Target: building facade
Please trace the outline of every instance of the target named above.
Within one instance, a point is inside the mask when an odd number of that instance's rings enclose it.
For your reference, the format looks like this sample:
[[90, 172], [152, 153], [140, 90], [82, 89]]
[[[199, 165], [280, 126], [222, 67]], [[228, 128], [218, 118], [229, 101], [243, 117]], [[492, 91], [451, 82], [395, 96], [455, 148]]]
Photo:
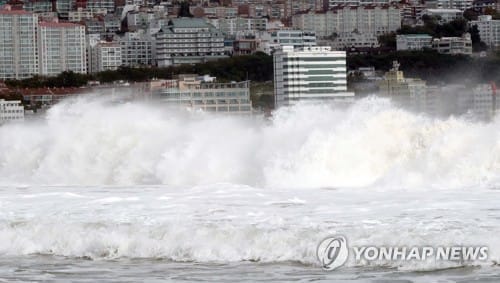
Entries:
[[406, 34], [402, 35], [397, 35], [396, 38], [397, 49], [398, 51], [403, 50], [422, 50], [428, 48], [432, 48], [432, 36], [431, 36], [427, 34]]
[[250, 96], [249, 81], [225, 83], [217, 83], [213, 77], [199, 77], [196, 75], [180, 75], [178, 80], [159, 80], [151, 82], [149, 90], [153, 99], [157, 99], [162, 102], [174, 106], [179, 106], [211, 112], [216, 112], [244, 114], [250, 114], [252, 111]]
[[346, 55], [345, 51], [332, 51], [330, 47], [306, 47], [299, 49], [294, 49], [293, 46], [285, 46], [274, 53], [274, 62], [275, 106], [278, 107], [293, 104], [300, 101], [323, 100], [332, 100], [349, 99], [353, 98], [354, 94], [347, 92]]
[[302, 30], [308, 30], [315, 31], [318, 37], [335, 37], [345, 33], [351, 33], [368, 34], [376, 36], [397, 31], [401, 26], [401, 11], [399, 7], [391, 5], [377, 6], [336, 6], [325, 12], [312, 12], [300, 13], [293, 16], [293, 27]]
[[433, 39], [432, 44], [432, 48], [440, 53], [445, 54], [450, 54], [454, 55], [457, 54], [472, 55], [472, 43], [471, 39], [470, 34], [466, 33], [461, 37], [447, 37], [437, 38]]
[[149, 34], [137, 32], [127, 32], [119, 41], [121, 48], [122, 61], [123, 65], [128, 66], [145, 66], [153, 64], [152, 39]]
[[54, 76], [64, 71], [71, 71], [82, 74], [87, 73], [86, 45], [85, 26], [71, 23], [41, 22], [39, 26], [38, 34], [39, 74], [43, 75]]
[[0, 7], [0, 79], [19, 79], [28, 78], [38, 73], [38, 55], [36, 41], [36, 33], [38, 25], [38, 19], [37, 15], [23, 10], [13, 10], [11, 6], [7, 5]]
[[500, 45], [500, 20], [493, 20], [491, 15], [483, 15], [478, 17], [478, 20], [470, 22], [470, 26], [477, 26], [481, 40], [489, 46], [493, 48], [498, 48]]
[[0, 124], [10, 121], [20, 121], [24, 120], [24, 107], [21, 102], [22, 101], [7, 101], [3, 99], [0, 99]]
[[379, 88], [381, 96], [389, 97], [395, 103], [406, 108], [416, 111], [421, 111], [425, 112], [429, 107], [428, 106], [430, 99], [428, 99], [426, 91], [426, 82], [420, 79], [412, 78], [405, 78], [403, 72], [399, 68], [399, 63], [393, 61], [393, 68], [386, 73], [383, 80], [379, 81]]
[[156, 63], [160, 67], [173, 65], [198, 63], [227, 57], [224, 50], [224, 37], [222, 33], [211, 25], [207, 23], [202, 19], [181, 18], [170, 20], [167, 26], [161, 28], [159, 32], [155, 34], [155, 40], [154, 51]]
[[496, 86], [493, 84], [482, 84], [473, 89], [473, 104], [472, 111], [476, 118], [483, 120], [488, 120], [493, 118], [499, 109], [500, 103], [499, 99], [497, 99]]
[[91, 64], [91, 73], [100, 72], [110, 70], [117, 70], [122, 64], [122, 48], [119, 43], [113, 42], [98, 42], [95, 46], [91, 48], [91, 57], [92, 55]]

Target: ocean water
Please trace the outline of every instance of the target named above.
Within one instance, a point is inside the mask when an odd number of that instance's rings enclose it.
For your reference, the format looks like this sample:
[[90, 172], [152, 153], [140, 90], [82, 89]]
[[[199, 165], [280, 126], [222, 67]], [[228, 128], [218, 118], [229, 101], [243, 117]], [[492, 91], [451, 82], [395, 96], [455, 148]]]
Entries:
[[[41, 120], [0, 126], [0, 280], [47, 282], [118, 282], [209, 281], [213, 282], [258, 281], [413, 282], [500, 282], [500, 188], [500, 121], [478, 122], [462, 118], [439, 119], [413, 114], [397, 108], [384, 99], [368, 98], [344, 108], [328, 105], [301, 105], [276, 111], [272, 118], [223, 116], [163, 109], [146, 104], [132, 103], [117, 104], [103, 98], [76, 98], [54, 106]], [[323, 271], [316, 257], [317, 244], [326, 236], [343, 234], [353, 246], [488, 246], [489, 260], [464, 262], [442, 261], [395, 261], [357, 262], [351, 257], [343, 267], [333, 271]]]

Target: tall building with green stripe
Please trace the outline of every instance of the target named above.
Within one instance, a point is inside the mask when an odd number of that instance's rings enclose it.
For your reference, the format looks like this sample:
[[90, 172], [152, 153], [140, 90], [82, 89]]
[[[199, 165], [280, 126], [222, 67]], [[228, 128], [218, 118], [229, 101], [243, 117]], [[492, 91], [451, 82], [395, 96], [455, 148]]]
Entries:
[[346, 53], [343, 51], [332, 51], [330, 47], [321, 46], [317, 46], [298, 48], [291, 46], [285, 46], [274, 53], [274, 74], [275, 96], [275, 107], [294, 104], [300, 101], [344, 100], [353, 100], [354, 93], [348, 92], [347, 87]]

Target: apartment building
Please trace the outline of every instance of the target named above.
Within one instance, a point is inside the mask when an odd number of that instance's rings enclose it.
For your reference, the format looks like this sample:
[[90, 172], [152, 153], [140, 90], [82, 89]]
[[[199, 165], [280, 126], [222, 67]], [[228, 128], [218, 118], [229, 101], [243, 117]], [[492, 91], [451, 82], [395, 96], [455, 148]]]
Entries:
[[347, 92], [346, 52], [342, 51], [332, 51], [330, 47], [307, 47], [296, 49], [292, 46], [285, 46], [274, 53], [275, 99], [275, 107], [290, 105], [302, 101], [327, 100], [348, 100], [354, 98], [354, 93]]
[[5, 5], [0, 8], [0, 79], [19, 79], [28, 78], [38, 73], [38, 55], [36, 43], [36, 32], [38, 24], [38, 16], [30, 12], [14, 9], [9, 5]]
[[116, 42], [99, 42], [94, 46], [90, 48], [91, 52], [91, 73], [100, 72], [110, 70], [117, 70], [122, 64], [122, 48], [120, 44]]
[[119, 41], [121, 48], [122, 60], [122, 64], [126, 66], [138, 66], [153, 65], [152, 41], [152, 37], [147, 33], [139, 32], [129, 32], [119, 39]]
[[253, 18], [235, 17], [232, 18], [220, 18], [208, 19], [207, 21], [217, 29], [221, 31], [225, 35], [233, 36], [239, 33], [254, 33], [257, 31], [266, 31], [268, 21], [267, 18]]
[[493, 20], [491, 15], [482, 15], [478, 17], [478, 20], [470, 22], [470, 26], [477, 26], [480, 36], [481, 40], [489, 46], [493, 48], [498, 48], [500, 45], [500, 20]]
[[208, 61], [227, 57], [224, 50], [224, 35], [212, 25], [207, 23], [202, 19], [179, 18], [170, 20], [167, 26], [161, 28], [159, 32], [155, 34], [155, 40], [154, 49], [156, 64], [161, 67], [166, 66], [184, 64], [190, 64]]
[[72, 71], [76, 73], [87, 73], [87, 68], [85, 26], [72, 23], [40, 22], [37, 38], [38, 39], [39, 69], [39, 74], [43, 75], [54, 76], [64, 71]]
[[382, 6], [336, 6], [325, 12], [320, 13], [312, 11], [293, 15], [293, 27], [298, 29], [315, 31], [318, 37], [330, 37], [342, 34], [348, 33], [371, 34], [376, 36], [396, 31], [401, 27], [401, 12], [399, 7], [386, 5]]

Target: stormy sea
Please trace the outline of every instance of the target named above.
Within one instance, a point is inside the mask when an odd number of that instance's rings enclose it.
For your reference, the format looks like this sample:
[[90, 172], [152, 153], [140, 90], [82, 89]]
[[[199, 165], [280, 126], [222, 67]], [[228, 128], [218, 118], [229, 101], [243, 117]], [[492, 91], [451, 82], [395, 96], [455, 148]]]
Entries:
[[[500, 119], [486, 122], [464, 117], [434, 118], [400, 109], [385, 99], [368, 97], [348, 106], [302, 104], [277, 110], [270, 117], [223, 115], [177, 110], [136, 102], [118, 103], [103, 98], [81, 97], [61, 102], [38, 119], [0, 125], [0, 282], [155, 282], [171, 281], [252, 282], [274, 281], [377, 282], [500, 282]], [[343, 235], [352, 246], [442, 246], [483, 246], [488, 248], [488, 259], [463, 261], [409, 260], [390, 260], [360, 261], [351, 256], [342, 267], [331, 271], [323, 270], [317, 256], [317, 247], [321, 240], [332, 235]]]

